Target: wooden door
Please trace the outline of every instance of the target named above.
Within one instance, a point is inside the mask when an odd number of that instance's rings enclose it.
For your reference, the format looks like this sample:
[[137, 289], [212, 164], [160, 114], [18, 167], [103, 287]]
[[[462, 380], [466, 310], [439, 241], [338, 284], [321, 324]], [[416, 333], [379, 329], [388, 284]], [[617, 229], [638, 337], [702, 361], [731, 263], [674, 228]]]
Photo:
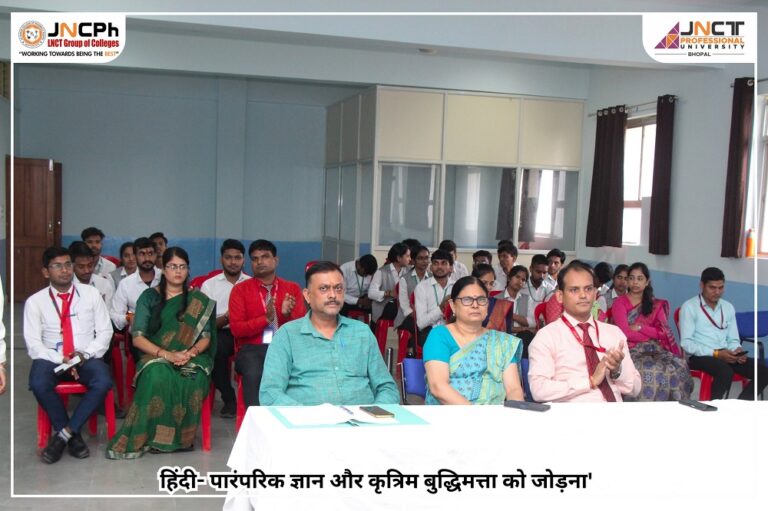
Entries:
[[13, 246], [13, 265], [8, 264], [8, 277], [13, 271], [13, 300], [17, 302], [24, 301], [29, 296], [46, 285], [41, 272], [41, 254], [47, 247], [61, 244], [61, 179], [62, 165], [51, 160], [22, 158], [14, 158], [14, 176], [11, 184], [10, 157], [6, 157], [6, 209], [11, 210], [10, 194], [12, 190], [14, 200], [11, 215], [7, 215], [7, 236], [11, 238], [11, 222], [13, 222], [13, 231], [12, 244], [8, 244], [7, 255], [10, 255], [10, 247]]

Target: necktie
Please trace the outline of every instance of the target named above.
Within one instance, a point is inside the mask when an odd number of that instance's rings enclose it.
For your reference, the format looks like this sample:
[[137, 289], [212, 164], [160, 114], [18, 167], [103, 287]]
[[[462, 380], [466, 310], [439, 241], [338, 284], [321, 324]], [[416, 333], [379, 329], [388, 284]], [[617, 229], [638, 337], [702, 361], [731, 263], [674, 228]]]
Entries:
[[271, 306], [274, 310], [273, 319], [270, 320], [268, 316], [269, 327], [275, 332], [277, 331], [278, 327], [277, 311], [274, 305], [273, 301], [273, 297], [271, 292], [272, 288], [272, 285], [264, 285], [267, 292], [265, 302], [265, 306], [267, 309]]
[[61, 321], [61, 330], [63, 338], [63, 353], [65, 356], [69, 356], [75, 351], [74, 346], [74, 340], [70, 314], [70, 293], [57, 293], [58, 297], [62, 300]]
[[[595, 347], [588, 332], [589, 324], [587, 323], [579, 323], [578, 326], [583, 330], [583, 344], [589, 375], [593, 374], [599, 362]], [[605, 377], [598, 387], [607, 402], [612, 402], [617, 401]]]

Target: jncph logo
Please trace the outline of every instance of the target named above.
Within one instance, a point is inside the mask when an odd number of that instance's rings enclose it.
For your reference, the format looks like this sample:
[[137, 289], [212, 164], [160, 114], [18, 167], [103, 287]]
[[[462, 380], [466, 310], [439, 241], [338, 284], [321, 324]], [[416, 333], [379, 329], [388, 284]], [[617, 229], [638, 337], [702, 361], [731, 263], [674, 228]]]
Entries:
[[110, 22], [108, 23], [101, 22], [63, 23], [55, 22], [53, 30], [47, 34], [50, 37], [98, 37], [102, 36], [109, 37], [119, 37], [119, 29]]

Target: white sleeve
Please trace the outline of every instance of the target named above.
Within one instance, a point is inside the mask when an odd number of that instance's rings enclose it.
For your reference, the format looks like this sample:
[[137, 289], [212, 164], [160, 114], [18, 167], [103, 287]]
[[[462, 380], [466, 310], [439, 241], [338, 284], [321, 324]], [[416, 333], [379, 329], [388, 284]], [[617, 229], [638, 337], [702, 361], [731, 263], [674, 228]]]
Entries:
[[24, 320], [23, 333], [29, 355], [32, 360], [39, 359], [47, 360], [56, 364], [60, 364], [63, 360], [63, 356], [55, 350], [46, 347], [42, 341], [42, 331], [43, 317], [42, 312], [36, 304], [32, 301], [28, 300], [25, 305], [24, 310]]
[[112, 326], [110, 322], [110, 317], [105, 304], [99, 295], [93, 302], [94, 314], [94, 329], [95, 333], [94, 340], [89, 344], [85, 350], [90, 357], [95, 358], [99, 358], [103, 356], [109, 347], [113, 333]]
[[124, 278], [120, 283], [112, 299], [109, 314], [113, 323], [118, 330], [122, 330], [127, 324], [126, 315], [128, 311], [125, 280]]
[[381, 269], [378, 269], [373, 276], [369, 288], [368, 293], [368, 297], [372, 300], [378, 302], [382, 302], [385, 297], [385, 292], [381, 289], [382, 277]]

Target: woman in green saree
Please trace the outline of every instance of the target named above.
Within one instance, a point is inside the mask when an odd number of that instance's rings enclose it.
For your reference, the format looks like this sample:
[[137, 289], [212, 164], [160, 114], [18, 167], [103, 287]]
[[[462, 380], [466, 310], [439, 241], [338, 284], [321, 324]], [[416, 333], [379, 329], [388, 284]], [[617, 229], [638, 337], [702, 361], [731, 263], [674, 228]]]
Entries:
[[209, 353], [215, 353], [215, 302], [199, 291], [188, 289], [189, 258], [184, 248], [170, 247], [163, 253], [163, 275], [157, 288], [146, 289], [138, 299], [132, 329], [133, 345], [144, 353], [137, 363], [134, 398], [121, 428], [108, 444], [106, 454], [108, 459], [135, 459], [147, 452], [169, 452], [192, 449], [203, 401], [209, 391], [213, 360]]
[[488, 309], [488, 292], [483, 282], [475, 277], [470, 276], [459, 279], [452, 288], [450, 304], [455, 316], [455, 322], [432, 329], [425, 343], [423, 353], [425, 365], [427, 385], [425, 404], [502, 404], [506, 399], [523, 401], [524, 397], [517, 367], [521, 354], [522, 345], [520, 339], [504, 332], [486, 329], [483, 325]]

